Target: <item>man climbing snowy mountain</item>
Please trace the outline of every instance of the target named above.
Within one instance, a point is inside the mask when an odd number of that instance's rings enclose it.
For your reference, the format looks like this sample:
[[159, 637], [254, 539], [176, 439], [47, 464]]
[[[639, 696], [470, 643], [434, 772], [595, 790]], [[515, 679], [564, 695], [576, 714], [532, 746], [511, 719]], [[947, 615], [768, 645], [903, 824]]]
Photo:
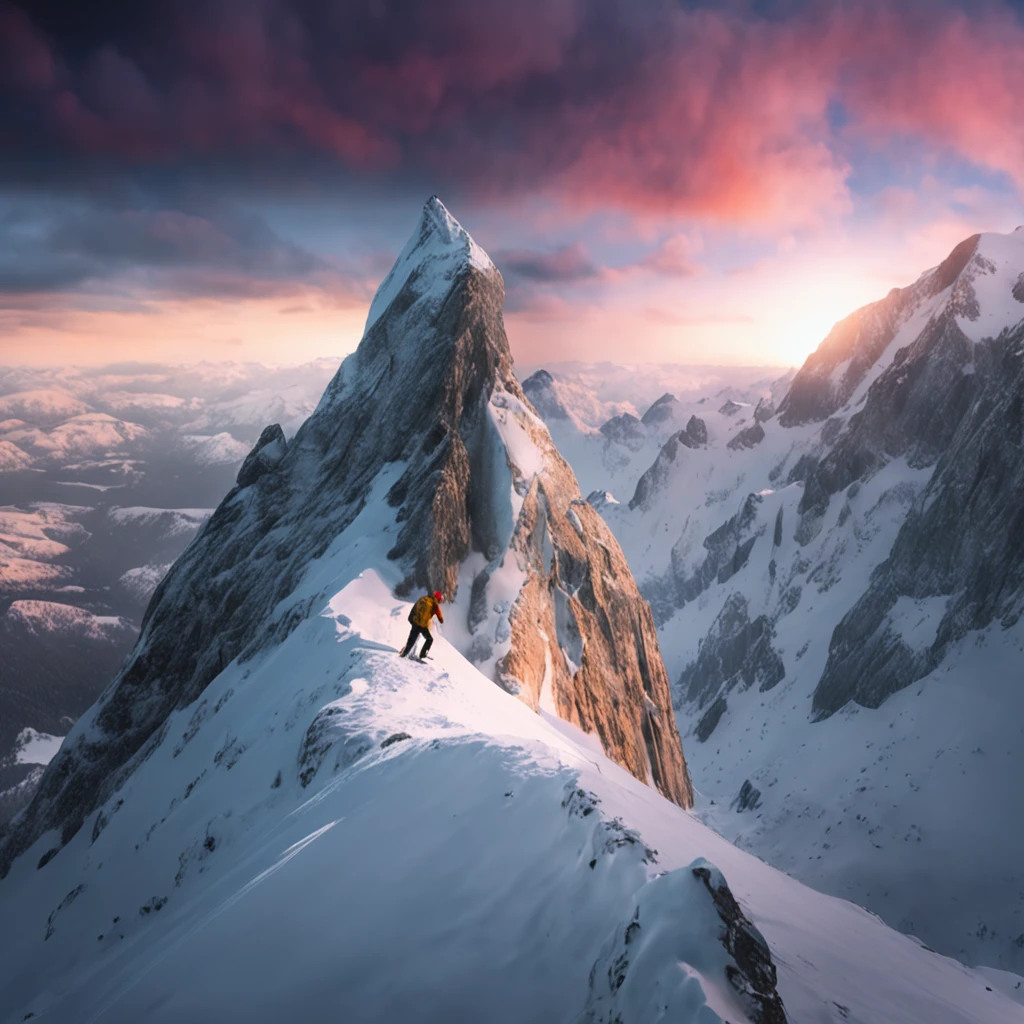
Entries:
[[418, 637], [423, 636], [425, 641], [419, 656], [419, 660], [425, 660], [433, 641], [430, 629], [430, 620], [435, 614], [441, 624], [444, 621], [440, 606], [442, 602], [442, 595], [440, 591], [434, 591], [433, 595], [427, 594], [418, 599], [410, 612], [408, 619], [412, 627], [406, 645], [402, 652], [402, 657], [408, 656], [413, 649]]

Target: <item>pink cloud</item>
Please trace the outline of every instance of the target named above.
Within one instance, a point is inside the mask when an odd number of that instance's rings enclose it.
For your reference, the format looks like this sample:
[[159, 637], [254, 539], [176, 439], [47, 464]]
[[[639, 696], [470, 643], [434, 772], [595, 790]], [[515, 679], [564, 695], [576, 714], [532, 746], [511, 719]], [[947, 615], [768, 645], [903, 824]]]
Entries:
[[[341, 171], [373, 175], [389, 171], [399, 183], [432, 180], [486, 197], [545, 193], [580, 209], [619, 207], [636, 216], [675, 216], [773, 228], [821, 225], [849, 210], [847, 142], [854, 139], [884, 149], [897, 138], [1001, 171], [1024, 186], [1024, 137], [1015, 129], [1024, 88], [1024, 29], [1008, 6], [990, 1], [965, 12], [937, 2], [886, 3], [876, 0], [797, 5], [763, 17], [742, 6], [689, 9], [661, 0], [642, 5], [582, 4], [569, 0], [530, 0], [497, 6], [469, 0], [400, 5], [385, 0], [329, 6], [268, 0], [216, 3], [176, 5], [145, 37], [98, 46], [95, 52], [72, 61], [60, 39], [49, 40], [17, 6], [0, 4], [0, 96], [23, 116], [0, 122], [10, 152], [52, 154], [99, 154], [137, 165], [160, 164], [187, 175], [190, 164], [212, 157], [255, 174], [278, 159], [290, 161], [291, 173], [329, 186]], [[837, 102], [849, 117], [840, 129], [831, 117]]]

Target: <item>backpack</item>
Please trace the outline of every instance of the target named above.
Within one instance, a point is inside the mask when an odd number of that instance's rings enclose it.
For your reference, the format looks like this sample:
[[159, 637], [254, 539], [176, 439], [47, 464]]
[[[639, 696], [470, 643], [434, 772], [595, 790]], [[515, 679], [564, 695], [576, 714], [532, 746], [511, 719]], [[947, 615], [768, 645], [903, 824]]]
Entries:
[[432, 610], [430, 606], [431, 598], [425, 595], [419, 598], [413, 606], [408, 616], [408, 621], [411, 625], [423, 628], [425, 624], [419, 620], [426, 618], [426, 625], [429, 625], [430, 614]]

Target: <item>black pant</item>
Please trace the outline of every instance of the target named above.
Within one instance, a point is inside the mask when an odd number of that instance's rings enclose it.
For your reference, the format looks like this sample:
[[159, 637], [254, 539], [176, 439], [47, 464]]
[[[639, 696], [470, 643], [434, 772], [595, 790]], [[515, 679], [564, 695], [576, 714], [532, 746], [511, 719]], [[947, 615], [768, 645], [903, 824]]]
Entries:
[[413, 648], [419, 635], [426, 639], [419, 657], [424, 658], [432, 645], [433, 639], [431, 633], [428, 627], [424, 627], [413, 625], [410, 632], [406, 645], [402, 652], [402, 657], [407, 656]]

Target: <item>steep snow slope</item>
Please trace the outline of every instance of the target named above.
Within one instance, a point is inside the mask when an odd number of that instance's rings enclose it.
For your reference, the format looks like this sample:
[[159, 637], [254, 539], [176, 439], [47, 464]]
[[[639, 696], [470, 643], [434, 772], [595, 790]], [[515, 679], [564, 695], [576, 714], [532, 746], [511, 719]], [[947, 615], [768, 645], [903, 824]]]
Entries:
[[724, 833], [813, 885], [853, 898], [950, 955], [1018, 970], [1024, 967], [1024, 880], [1020, 865], [1024, 795], [1016, 784], [1021, 768], [1024, 691], [1019, 685], [1024, 649], [1020, 515], [1024, 332], [1018, 325], [1024, 314], [1016, 283], [1024, 269], [1024, 233], [969, 238], [932, 272], [840, 323], [795, 378], [778, 414], [741, 426], [725, 446], [713, 430], [706, 448], [671, 437], [638, 486], [632, 502], [602, 508], [654, 609], [703, 813]]
[[[17, 941], [0, 964], [1, 1019], [99, 1022], [321, 1019], [373, 1020], [606, 1021], [639, 1024], [660, 1020], [1005, 1024], [1024, 1019], [1024, 1009], [978, 975], [898, 934], [856, 906], [811, 891], [729, 845], [592, 748], [587, 738], [556, 717], [535, 713], [491, 683], [442, 638], [433, 666], [398, 660], [408, 606], [390, 596], [400, 577], [385, 555], [397, 526], [368, 510], [314, 565], [289, 604], [303, 608], [303, 621], [284, 641], [247, 665], [229, 665], [196, 702], [173, 713], [138, 765], [59, 855], [46, 854], [53, 837], [43, 836], [0, 884], [0, 916]], [[77, 725], [78, 736], [95, 731], [98, 707]]]

